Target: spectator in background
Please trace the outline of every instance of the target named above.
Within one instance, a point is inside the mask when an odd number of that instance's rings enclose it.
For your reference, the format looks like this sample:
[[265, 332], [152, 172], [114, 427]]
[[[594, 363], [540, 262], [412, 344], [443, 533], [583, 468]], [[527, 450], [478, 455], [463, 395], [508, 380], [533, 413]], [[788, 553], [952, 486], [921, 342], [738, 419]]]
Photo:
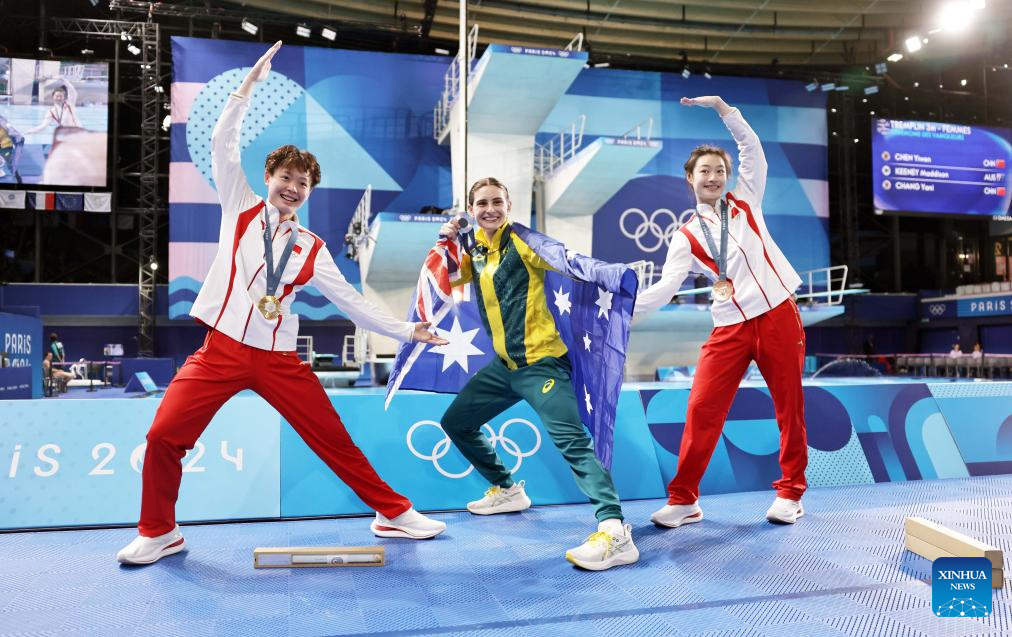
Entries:
[[973, 350], [970, 355], [975, 359], [978, 360], [982, 359], [983, 355], [982, 347], [979, 341], [974, 344]]
[[67, 391], [68, 384], [75, 376], [71, 373], [63, 370], [57, 369], [52, 366], [54, 356], [52, 352], [46, 352], [43, 362], [43, 366], [44, 378], [51, 378], [59, 392], [62, 393]]
[[871, 358], [876, 354], [876, 350], [874, 342], [874, 335], [869, 333], [863, 344], [863, 354], [867, 357]]
[[949, 358], [958, 358], [964, 355], [964, 354], [961, 350], [960, 344], [958, 342], [953, 344], [953, 346], [949, 353]]
[[59, 339], [58, 334], [54, 332], [50, 334], [50, 342], [49, 351], [52, 355], [54, 361], [57, 362], [62, 363], [66, 361], [64, 346]]

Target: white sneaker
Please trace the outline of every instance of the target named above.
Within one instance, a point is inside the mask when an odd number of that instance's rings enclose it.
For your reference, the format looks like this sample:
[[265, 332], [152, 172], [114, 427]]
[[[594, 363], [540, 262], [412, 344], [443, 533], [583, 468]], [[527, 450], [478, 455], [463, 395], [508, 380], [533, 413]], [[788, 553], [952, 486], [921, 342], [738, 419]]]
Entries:
[[125, 564], [150, 564], [165, 556], [180, 552], [186, 548], [185, 541], [177, 524], [172, 531], [157, 537], [146, 537], [139, 535], [125, 547], [118, 552], [116, 557], [119, 562]]
[[668, 504], [653, 513], [650, 518], [655, 524], [671, 528], [675, 528], [686, 524], [700, 522], [703, 518], [703, 513], [697, 502], [687, 505], [674, 505]]
[[598, 531], [591, 534], [583, 544], [566, 552], [565, 557], [571, 563], [584, 569], [597, 571], [604, 570], [617, 566], [634, 563], [639, 560], [639, 552], [632, 540], [631, 531], [631, 525], [625, 524], [620, 534], [612, 534], [605, 531]]
[[804, 515], [804, 509], [799, 500], [793, 500], [777, 497], [766, 513], [767, 520], [773, 523], [788, 524], [794, 524], [796, 520]]
[[432, 519], [410, 508], [409, 510], [390, 520], [378, 512], [370, 527], [374, 534], [381, 537], [391, 537], [415, 539], [424, 539], [431, 538], [443, 532], [446, 528], [446, 523]]
[[505, 489], [495, 484], [486, 490], [483, 499], [467, 503], [467, 508], [472, 514], [485, 515], [520, 511], [531, 507], [531, 501], [524, 491], [525, 481], [520, 481]]

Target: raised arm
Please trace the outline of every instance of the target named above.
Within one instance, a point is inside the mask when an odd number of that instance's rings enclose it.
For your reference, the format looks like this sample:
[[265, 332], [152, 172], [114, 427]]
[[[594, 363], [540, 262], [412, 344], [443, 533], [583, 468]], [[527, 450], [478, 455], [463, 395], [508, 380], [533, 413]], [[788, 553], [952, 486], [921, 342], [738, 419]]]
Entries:
[[738, 170], [739, 175], [734, 193], [740, 197], [744, 195], [758, 203], [761, 203], [765, 187], [767, 172], [767, 162], [759, 138], [743, 117], [739, 109], [729, 106], [720, 96], [705, 96], [693, 98], [681, 98], [681, 104], [689, 106], [700, 106], [712, 108], [716, 111], [732, 135], [739, 149]]
[[668, 250], [661, 277], [658, 281], [636, 296], [634, 315], [643, 315], [652, 312], [669, 303], [674, 295], [678, 290], [688, 274], [692, 260], [690, 247], [688, 241], [681, 232], [675, 232]]
[[60, 76], [66, 91], [66, 103], [70, 105], [72, 109], [77, 107], [78, 92], [70, 80], [63, 76]]
[[270, 70], [270, 61], [281, 46], [280, 40], [268, 50], [257, 62], [246, 76], [237, 91], [230, 94], [212, 133], [211, 144], [211, 162], [212, 174], [222, 207], [223, 218], [234, 216], [256, 204], [258, 198], [249, 185], [242, 170], [239, 148], [242, 122], [248, 108], [251, 93], [256, 83], [266, 78]]
[[309, 282], [322, 292], [326, 298], [347, 315], [356, 325], [374, 332], [402, 341], [421, 341], [443, 346], [447, 341], [432, 334], [427, 328], [431, 325], [427, 322], [413, 323], [397, 320], [385, 310], [367, 299], [348, 283], [336, 265], [327, 247], [322, 246], [316, 256], [313, 279]]

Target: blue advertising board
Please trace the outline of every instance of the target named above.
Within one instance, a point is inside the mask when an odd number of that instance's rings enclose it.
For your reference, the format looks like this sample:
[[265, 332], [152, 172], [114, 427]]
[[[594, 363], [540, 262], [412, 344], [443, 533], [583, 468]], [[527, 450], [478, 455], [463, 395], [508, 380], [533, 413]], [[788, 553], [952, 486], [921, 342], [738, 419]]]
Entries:
[[[462, 509], [468, 501], [479, 499], [489, 484], [459, 453], [439, 426], [439, 420], [455, 396], [401, 391], [384, 413], [382, 393], [362, 395], [330, 394], [333, 402], [350, 434], [379, 474], [390, 486], [410, 499], [417, 509]], [[535, 504], [555, 504], [588, 501], [575, 484], [568, 465], [561, 456], [535, 412], [523, 401], [483, 425], [482, 430], [516, 480], [526, 480], [526, 491]], [[309, 448], [286, 422], [282, 429], [282, 516], [299, 516], [371, 511]], [[629, 499], [663, 497], [664, 491], [637, 391], [623, 391], [619, 401], [615, 437], [613, 475], [620, 497]]]
[[[39, 318], [0, 311], [0, 338], [2, 338], [2, 352], [6, 355], [8, 367], [29, 369], [30, 378], [30, 389], [26, 392], [22, 386], [24, 383], [23, 374], [13, 373], [9, 374], [10, 378], [2, 378], [11, 389], [0, 394], [0, 398], [42, 398], [42, 362], [46, 347], [43, 341], [42, 323]], [[12, 389], [16, 385], [21, 389]]]
[[[141, 493], [141, 472], [146, 446], [145, 437], [159, 403], [157, 399], [95, 399], [77, 400], [0, 401], [0, 460], [6, 472], [0, 482], [0, 528], [21, 528], [99, 524], [135, 523], [139, 516]], [[235, 397], [225, 404], [183, 460], [183, 476], [176, 513], [179, 521], [274, 517], [279, 516], [279, 422], [277, 413], [258, 397]]]

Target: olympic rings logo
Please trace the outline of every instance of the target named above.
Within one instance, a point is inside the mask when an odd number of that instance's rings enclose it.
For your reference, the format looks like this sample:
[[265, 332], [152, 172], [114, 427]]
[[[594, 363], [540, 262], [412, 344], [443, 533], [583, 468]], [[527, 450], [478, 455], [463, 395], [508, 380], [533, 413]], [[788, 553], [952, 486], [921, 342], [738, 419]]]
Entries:
[[[635, 241], [637, 246], [641, 251], [649, 253], [655, 252], [663, 246], [668, 246], [677, 230], [695, 213], [695, 209], [688, 209], [677, 215], [668, 208], [659, 208], [653, 211], [649, 216], [642, 210], [638, 208], [629, 208], [622, 213], [619, 220], [619, 228], [624, 236]], [[635, 229], [631, 230], [627, 226], [629, 216], [638, 221]], [[662, 226], [660, 222], [666, 219], [670, 221], [666, 226]], [[643, 238], [647, 238], [645, 245]]]
[[930, 304], [929, 309], [930, 313], [935, 316], [939, 316], [943, 315], [946, 311], [946, 306], [943, 304]]
[[[449, 472], [441, 466], [439, 461], [450, 452], [451, 441], [438, 422], [430, 420], [423, 420], [415, 423], [409, 428], [406, 437], [407, 446], [413, 455], [422, 460], [431, 461], [438, 472], [447, 478], [456, 479], [465, 477], [473, 471], [473, 465], [468, 465], [467, 469], [458, 473]], [[511, 475], [520, 468], [524, 459], [533, 456], [540, 448], [542, 441], [540, 432], [535, 425], [523, 418], [512, 418], [502, 424], [497, 433], [486, 423], [481, 426], [493, 448], [500, 443], [504, 451], [517, 458], [513, 466], [510, 470]], [[438, 440], [433, 447], [431, 453], [425, 454], [420, 452], [413, 443], [413, 436], [416, 430], [424, 426], [431, 426], [437, 428], [443, 435], [442, 439]], [[529, 451], [522, 451], [518, 443], [504, 434], [512, 424], [523, 424], [530, 428], [534, 435], [535, 443]]]

